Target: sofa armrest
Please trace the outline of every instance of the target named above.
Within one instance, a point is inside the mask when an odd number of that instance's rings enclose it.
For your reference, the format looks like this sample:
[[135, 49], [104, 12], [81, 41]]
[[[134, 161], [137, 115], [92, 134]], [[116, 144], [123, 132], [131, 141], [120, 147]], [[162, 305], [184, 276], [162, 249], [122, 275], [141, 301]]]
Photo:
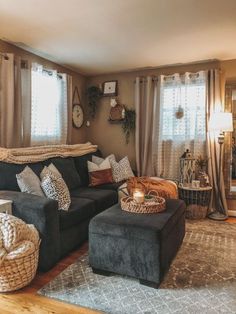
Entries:
[[5, 199], [12, 200], [13, 204], [12, 209], [13, 215], [23, 220], [28, 224], [32, 224], [35, 226], [39, 233], [41, 240], [39, 259], [39, 266], [40, 270], [46, 271], [56, 264], [60, 257], [60, 245], [59, 222], [59, 218], [58, 205], [57, 201], [53, 200], [47, 198], [25, 193], [12, 191], [0, 191], [0, 198]]

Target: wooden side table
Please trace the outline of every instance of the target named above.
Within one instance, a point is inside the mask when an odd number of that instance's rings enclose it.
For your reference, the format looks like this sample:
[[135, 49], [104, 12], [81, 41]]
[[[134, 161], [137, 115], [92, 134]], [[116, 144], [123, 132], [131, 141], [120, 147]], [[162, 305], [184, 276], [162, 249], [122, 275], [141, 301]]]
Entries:
[[0, 212], [3, 213], [9, 214], [12, 215], [12, 201], [10, 200], [6, 200], [0, 199]]
[[189, 187], [185, 186], [178, 186], [179, 194], [179, 198], [183, 200], [184, 200], [187, 206], [186, 213], [186, 218], [193, 219], [202, 219], [206, 217], [208, 211], [211, 198], [212, 188], [211, 186], [196, 188]]

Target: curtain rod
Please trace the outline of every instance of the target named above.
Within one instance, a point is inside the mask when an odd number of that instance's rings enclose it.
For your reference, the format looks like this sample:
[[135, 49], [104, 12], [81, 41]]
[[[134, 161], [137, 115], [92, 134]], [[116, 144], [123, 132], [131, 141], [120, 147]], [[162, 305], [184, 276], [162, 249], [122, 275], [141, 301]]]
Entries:
[[[141, 82], [146, 81], [148, 76], [144, 76], [140, 76], [140, 82], [143, 83]], [[151, 76], [153, 75], [149, 75], [151, 78], [152, 76], [152, 81], [158, 81], [158, 76], [155, 75]], [[188, 72], [191, 74], [198, 74], [198, 72], [204, 71], [208, 71], [212, 69], [207, 69], [209, 70], [200, 70], [196, 72]], [[174, 76], [175, 73], [171, 74], [166, 74], [168, 75], [163, 74], [161, 75], [168, 76]], [[222, 72], [223, 71], [219, 68], [213, 68], [212, 70], [218, 69], [221, 74]], [[186, 72], [182, 72], [178, 74], [180, 74], [180, 76], [184, 76]], [[135, 83], [136, 83], [136, 80], [132, 81]]]
[[[52, 75], [53, 74], [53, 70], [49, 70], [45, 68], [43, 68], [43, 71], [49, 73], [47, 74]], [[61, 79], [62, 79], [62, 75], [58, 74], [57, 73], [57, 77]]]
[[[141, 83], [145, 81], [146, 83], [148, 75], [147, 77], [143, 76], [142, 77], [141, 75], [140, 80]], [[152, 77], [152, 82], [157, 81], [158, 81], [158, 76], [149, 76]], [[195, 75], [199, 76], [199, 73], [197, 72], [190, 72], [189, 71], [190, 75]], [[181, 76], [179, 77], [184, 77], [184, 76], [186, 72], [178, 74]], [[170, 74], [170, 75], [162, 75], [165, 76], [170, 77], [172, 76], [174, 79], [174, 74]], [[134, 80], [134, 83], [136, 83], [136, 80]]]

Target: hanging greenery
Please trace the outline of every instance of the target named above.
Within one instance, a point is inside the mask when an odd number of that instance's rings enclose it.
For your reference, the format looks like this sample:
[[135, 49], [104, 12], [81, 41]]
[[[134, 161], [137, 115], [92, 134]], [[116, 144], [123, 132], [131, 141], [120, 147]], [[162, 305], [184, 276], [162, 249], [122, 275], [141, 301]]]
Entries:
[[130, 109], [126, 107], [125, 108], [125, 114], [124, 118], [122, 122], [122, 127], [125, 134], [126, 144], [130, 143], [129, 142], [131, 131], [132, 133], [135, 129], [135, 120], [136, 116], [135, 111], [134, 109]]
[[100, 100], [102, 96], [102, 92], [99, 87], [95, 86], [92, 86], [87, 89], [87, 95], [89, 111], [89, 115], [94, 119], [97, 109], [97, 104], [99, 100]]

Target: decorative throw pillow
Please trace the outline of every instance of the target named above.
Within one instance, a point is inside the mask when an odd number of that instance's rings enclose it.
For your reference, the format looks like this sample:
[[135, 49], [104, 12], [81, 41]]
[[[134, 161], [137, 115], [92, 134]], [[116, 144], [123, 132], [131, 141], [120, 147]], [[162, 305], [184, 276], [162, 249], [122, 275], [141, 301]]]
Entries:
[[75, 166], [74, 158], [72, 157], [65, 158], [57, 157], [58, 158], [53, 158], [46, 160], [43, 162], [44, 166], [47, 166], [52, 163], [57, 169], [60, 173], [67, 186], [69, 190], [73, 190], [76, 189], [81, 186], [81, 181], [80, 176]]
[[108, 183], [112, 183], [113, 181], [112, 172], [110, 162], [108, 158], [104, 159], [99, 165], [93, 162], [88, 161], [88, 168], [90, 183], [89, 185], [91, 186], [95, 186]]
[[[105, 159], [94, 155], [92, 157], [92, 162], [96, 164], [96, 165], [100, 165]], [[115, 155], [113, 154], [110, 155], [105, 158], [109, 160], [109, 161], [111, 160], [115, 160]]]
[[62, 177], [61, 173], [58, 170], [54, 165], [52, 162], [47, 168], [45, 165], [41, 173], [40, 172], [40, 176], [41, 180], [47, 175], [50, 173], [53, 173], [55, 176]]
[[56, 175], [48, 170], [47, 169], [48, 173], [43, 177], [41, 184], [41, 186], [46, 196], [47, 197], [58, 201], [58, 206], [59, 210], [63, 210], [67, 211], [69, 209], [71, 202], [70, 194], [67, 186], [64, 180], [60, 176]]
[[28, 193], [36, 195], [45, 197], [45, 196], [41, 187], [40, 179], [38, 177], [30, 167], [26, 166], [22, 172], [18, 174], [16, 174], [16, 177], [18, 185], [22, 193], [23, 192]]
[[111, 159], [110, 162], [111, 165], [113, 178], [115, 182], [120, 182], [126, 180], [131, 177], [134, 177], [134, 175], [127, 156], [117, 162], [116, 161]]

